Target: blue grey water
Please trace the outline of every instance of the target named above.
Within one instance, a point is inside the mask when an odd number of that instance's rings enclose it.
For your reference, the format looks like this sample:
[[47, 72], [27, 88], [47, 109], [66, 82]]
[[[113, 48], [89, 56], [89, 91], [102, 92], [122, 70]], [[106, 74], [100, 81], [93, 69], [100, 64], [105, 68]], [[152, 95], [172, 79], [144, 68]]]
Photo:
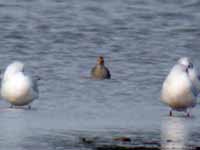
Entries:
[[[184, 56], [191, 57], [196, 66], [200, 66], [200, 0], [185, 1], [181, 0], [72, 0], [0, 0], [0, 67], [2, 71], [12, 60], [22, 60], [26, 65], [26, 71], [35, 75], [39, 75], [42, 79], [39, 83], [40, 97], [32, 103], [32, 110], [22, 109], [9, 109], [9, 104], [3, 100], [0, 101], [0, 148], [8, 150], [36, 150], [94, 149], [80, 144], [79, 138], [83, 136], [92, 138], [98, 137], [100, 142], [112, 141], [112, 137], [125, 136], [130, 137], [133, 141], [130, 145], [160, 144], [163, 149], [179, 148], [183, 149], [189, 146], [200, 146], [200, 107], [199, 102], [192, 112], [193, 117], [189, 119], [178, 113], [175, 117], [168, 117], [169, 108], [160, 102], [160, 90], [164, 79], [170, 69], [179, 57]], [[112, 80], [96, 81], [84, 78], [90, 75], [90, 69], [96, 64], [96, 57], [102, 54], [105, 58], [106, 66], [111, 70]]]

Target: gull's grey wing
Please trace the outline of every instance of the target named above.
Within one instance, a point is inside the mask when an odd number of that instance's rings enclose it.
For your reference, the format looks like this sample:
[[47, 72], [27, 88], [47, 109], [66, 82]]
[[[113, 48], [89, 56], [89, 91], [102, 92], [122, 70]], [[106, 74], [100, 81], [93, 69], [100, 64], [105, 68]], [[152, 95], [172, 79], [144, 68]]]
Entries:
[[38, 81], [39, 80], [41, 80], [37, 77], [39, 76], [34, 76], [30, 77], [30, 79], [32, 83], [32, 88], [31, 86], [32, 90], [33, 99], [37, 99], [39, 95]]
[[190, 69], [189, 72], [189, 77], [192, 82], [192, 85], [195, 90], [195, 94], [197, 94], [197, 96], [200, 92], [200, 76], [196, 69], [194, 68], [192, 69]]

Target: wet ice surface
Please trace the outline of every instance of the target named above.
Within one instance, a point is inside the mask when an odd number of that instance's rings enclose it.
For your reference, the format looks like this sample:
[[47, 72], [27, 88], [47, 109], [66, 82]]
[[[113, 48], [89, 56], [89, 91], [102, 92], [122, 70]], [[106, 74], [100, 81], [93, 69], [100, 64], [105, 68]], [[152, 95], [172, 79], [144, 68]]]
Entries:
[[[200, 134], [199, 136], [200, 111], [199, 104], [193, 109], [193, 118], [186, 118], [180, 113], [171, 118], [167, 117], [169, 109], [160, 102], [160, 89], [163, 81], [169, 70], [180, 56], [188, 56], [192, 58], [197, 66], [200, 66], [199, 39], [200, 34], [199, 2], [195, 0], [191, 1], [175, 0], [166, 1], [150, 0], [113, 0], [107, 1], [87, 0], [83, 1], [79, 0], [70, 1], [56, 0], [35, 0], [29, 1], [19, 0], [13, 1], [1, 0], [0, 5], [0, 69], [2, 70], [13, 60], [17, 59], [25, 62], [28, 73], [41, 76], [42, 79], [39, 84], [40, 98], [32, 104], [32, 110], [22, 109], [8, 109], [9, 105], [4, 101], [0, 101], [0, 147], [7, 150], [44, 149], [48, 150], [57, 149], [95, 149], [94, 145], [85, 145], [80, 139], [84, 138], [95, 139], [97, 144], [113, 144], [113, 138], [122, 136], [130, 137], [131, 142], [126, 143], [114, 142], [114, 144], [133, 146], [145, 145], [150, 146], [157, 146], [168, 149], [176, 148], [183, 149], [188, 146], [199, 146]], [[104, 55], [107, 67], [111, 69], [112, 79], [103, 81], [95, 81], [82, 77], [88, 76], [91, 68], [96, 63], [96, 57], [100, 54]]]
[[[84, 119], [79, 118], [69, 119], [66, 114], [61, 114], [57, 117], [52, 114], [58, 114], [58, 112], [51, 113], [48, 115], [41, 110], [34, 108], [32, 110], [1, 108], [1, 122], [0, 126], [1, 130], [0, 133], [1, 134], [0, 143], [1, 147], [7, 149], [51, 149], [85, 149], [93, 149], [105, 145], [110, 146], [115, 145], [127, 147], [136, 147], [140, 146], [151, 147], [156, 147], [166, 149], [187, 149], [193, 147], [199, 146], [199, 127], [198, 123], [199, 121], [198, 116], [193, 116], [192, 118], [188, 118], [181, 114], [178, 114], [174, 117], [168, 117], [166, 114], [167, 109], [153, 110], [147, 110], [141, 111], [145, 114], [139, 114], [140, 117], [135, 117], [126, 122], [126, 119], [122, 118], [115, 122], [114, 118], [109, 120], [105, 118], [98, 118], [94, 119], [90, 118]], [[120, 141], [115, 141], [114, 139], [120, 137], [128, 137], [131, 141], [126, 142]], [[157, 111], [157, 114], [151, 115], [154, 111]], [[199, 112], [195, 111], [193, 113], [197, 114]]]

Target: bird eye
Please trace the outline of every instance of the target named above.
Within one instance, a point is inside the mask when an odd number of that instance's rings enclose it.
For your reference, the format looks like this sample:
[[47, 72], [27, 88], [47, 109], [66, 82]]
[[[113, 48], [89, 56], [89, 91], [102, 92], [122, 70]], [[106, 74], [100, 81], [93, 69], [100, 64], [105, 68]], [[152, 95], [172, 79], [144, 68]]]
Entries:
[[191, 62], [188, 67], [189, 68], [193, 68], [193, 64]]

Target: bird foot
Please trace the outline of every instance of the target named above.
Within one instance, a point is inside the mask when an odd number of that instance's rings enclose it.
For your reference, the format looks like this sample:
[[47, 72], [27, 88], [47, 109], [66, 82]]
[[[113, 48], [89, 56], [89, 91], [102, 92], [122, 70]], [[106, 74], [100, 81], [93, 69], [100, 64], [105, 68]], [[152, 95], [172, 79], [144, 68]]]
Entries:
[[191, 117], [190, 113], [188, 111], [186, 116], [188, 117]]

